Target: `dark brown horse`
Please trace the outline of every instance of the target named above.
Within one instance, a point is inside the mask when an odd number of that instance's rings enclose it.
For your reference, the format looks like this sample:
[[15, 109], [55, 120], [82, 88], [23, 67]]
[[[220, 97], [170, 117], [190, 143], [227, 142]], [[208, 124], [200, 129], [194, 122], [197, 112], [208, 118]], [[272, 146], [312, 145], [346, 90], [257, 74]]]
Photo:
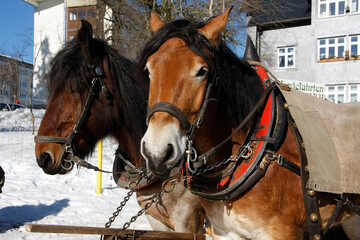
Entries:
[[[284, 115], [284, 109], [275, 103], [271, 89], [276, 87], [269, 82], [262, 82], [256, 71], [246, 62], [238, 58], [224, 43], [221, 38], [221, 33], [225, 27], [229, 10], [205, 23], [179, 20], [165, 24], [159, 17], [153, 14], [151, 18], [151, 30], [156, 33], [145, 47], [141, 55], [139, 68], [144, 69], [143, 80], [150, 83], [148, 103], [148, 128], [141, 142], [141, 151], [150, 170], [156, 175], [163, 178], [175, 177], [184, 164], [184, 151], [187, 158], [183, 172], [192, 172], [191, 178], [185, 175], [186, 182], [190, 184], [193, 192], [198, 195], [212, 226], [212, 238], [220, 239], [301, 239], [304, 230], [308, 230], [308, 223], [321, 225], [320, 215], [323, 228], [328, 221], [337, 203], [330, 194], [308, 190], [303, 196], [301, 175], [305, 174], [307, 168], [300, 165], [299, 153], [303, 150], [297, 146], [296, 129], [290, 128], [286, 121], [276, 119], [270, 115], [269, 120], [285, 128], [278, 130], [268, 128], [269, 123], [265, 121], [267, 108], [275, 108]], [[313, 199], [319, 206], [320, 216], [315, 212], [308, 214], [304, 204], [304, 196]], [[341, 221], [354, 213], [343, 207], [335, 221]], [[267, 133], [278, 135], [277, 142], [270, 142], [272, 136]], [[314, 234], [310, 239], [316, 239], [321, 235]], [[281, 166], [285, 160], [288, 169]], [[244, 184], [234, 187], [238, 181]], [[257, 155], [257, 151], [264, 154]]]
[[[48, 77], [49, 85], [49, 96], [48, 105], [36, 138], [36, 145], [35, 150], [38, 165], [48, 174], [65, 174], [72, 170], [74, 159], [83, 159], [91, 153], [97, 141], [107, 136], [113, 136], [118, 142], [118, 148], [117, 153], [121, 153], [122, 157], [128, 159], [138, 169], [132, 169], [118, 158], [114, 163], [114, 170], [125, 172], [125, 168], [133, 173], [142, 168], [144, 163], [139, 150], [140, 140], [145, 131], [145, 113], [144, 109], [145, 95], [141, 89], [147, 86], [139, 87], [134, 78], [134, 63], [119, 54], [117, 50], [109, 46], [103, 41], [93, 38], [91, 25], [84, 20], [76, 37], [57, 53], [51, 63], [50, 73]], [[204, 214], [199, 201], [182, 186], [176, 186], [175, 190], [170, 193], [164, 194], [161, 200], [146, 211], [149, 220], [153, 228], [157, 230], [171, 230], [185, 232], [202, 233]], [[137, 199], [141, 207], [148, 203], [152, 196], [161, 190], [162, 181], [145, 180], [137, 192]], [[126, 182], [125, 176], [119, 176], [116, 172], [115, 177]], [[132, 187], [137, 187], [133, 182]]]

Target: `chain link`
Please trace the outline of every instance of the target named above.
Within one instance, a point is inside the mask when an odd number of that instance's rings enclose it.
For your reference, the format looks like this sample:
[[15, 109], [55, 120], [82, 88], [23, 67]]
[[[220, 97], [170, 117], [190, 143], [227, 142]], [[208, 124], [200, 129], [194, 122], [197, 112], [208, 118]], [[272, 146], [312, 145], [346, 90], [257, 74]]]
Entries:
[[[130, 227], [131, 224], [136, 221], [138, 217], [145, 213], [153, 204], [158, 202], [162, 197], [165, 193], [169, 193], [173, 191], [176, 184], [187, 181], [197, 176], [205, 173], [230, 162], [237, 162], [241, 158], [248, 159], [253, 153], [250, 142], [242, 148], [237, 155], [233, 156], [223, 160], [212, 165], [209, 165], [205, 168], [188, 175], [170, 180], [166, 180], [163, 182], [161, 190], [152, 197], [150, 202], [146, 203], [142, 209], [138, 211], [136, 215], [132, 216], [129, 221], [125, 222], [122, 228], [118, 231], [112, 235], [112, 239], [114, 239]], [[136, 168], [139, 172], [141, 176], [139, 180], [135, 184], [134, 188], [130, 187], [131, 189], [124, 198], [117, 209], [109, 219], [109, 220], [105, 225], [106, 228], [109, 228], [121, 211], [135, 191], [136, 186], [137, 186], [142, 178], [148, 178], [147, 174], [149, 170], [142, 171]], [[131, 186], [132, 182], [128, 184]]]

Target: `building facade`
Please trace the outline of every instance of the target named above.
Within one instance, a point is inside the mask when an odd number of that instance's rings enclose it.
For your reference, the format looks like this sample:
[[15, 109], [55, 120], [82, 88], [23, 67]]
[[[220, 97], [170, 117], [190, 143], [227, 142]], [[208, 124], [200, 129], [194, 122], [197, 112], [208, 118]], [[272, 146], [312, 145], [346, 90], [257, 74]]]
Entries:
[[0, 103], [19, 103], [26, 106], [30, 106], [31, 88], [31, 82], [33, 70], [33, 65], [29, 63], [17, 60], [13, 58], [4, 55], [0, 55]]
[[34, 86], [34, 101], [36, 102], [43, 103], [47, 101], [48, 94], [47, 89], [47, 80], [45, 77], [49, 69], [50, 61], [55, 55], [64, 45], [67, 41], [72, 39], [76, 35], [77, 31], [81, 26], [81, 20], [85, 19], [89, 21], [95, 29], [97, 25], [96, 18], [97, 10], [96, 8], [97, 0], [22, 0], [34, 6], [34, 74], [33, 78]]
[[294, 14], [283, 14], [277, 19], [270, 20], [262, 14], [248, 14], [248, 34], [256, 45], [262, 62], [282, 81], [290, 86], [321, 97], [325, 97], [337, 103], [348, 102], [360, 102], [360, 60], [359, 56], [360, 52], [360, 15], [359, 0], [316, 0], [312, 1], [300, 0], [291, 0], [287, 12], [296, 11], [298, 15]]

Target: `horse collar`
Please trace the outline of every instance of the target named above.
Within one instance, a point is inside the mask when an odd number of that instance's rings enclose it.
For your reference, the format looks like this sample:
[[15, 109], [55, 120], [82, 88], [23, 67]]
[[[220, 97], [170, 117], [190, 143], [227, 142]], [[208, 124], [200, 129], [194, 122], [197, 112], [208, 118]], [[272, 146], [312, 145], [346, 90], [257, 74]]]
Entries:
[[[279, 143], [285, 128], [284, 123], [287, 121], [283, 119], [286, 115], [278, 113], [283, 113], [283, 103], [280, 96], [276, 94], [276, 88], [271, 84], [266, 90], [262, 99], [259, 100], [258, 104], [263, 110], [258, 124], [252, 128], [238, 154], [218, 163], [215, 167], [226, 165], [225, 169], [219, 173], [207, 175], [201, 174], [214, 167], [205, 165], [192, 174], [194, 177], [188, 179], [186, 184], [194, 194], [212, 200], [222, 200], [234, 198], [238, 196], [251, 187], [264, 175], [268, 166], [273, 159], [273, 154], [269, 154], [268, 151], [274, 152], [276, 148], [280, 145]], [[200, 158], [214, 155], [211, 150], [204, 154]], [[220, 147], [234, 135], [232, 135], [213, 149]], [[256, 108], [246, 117], [250, 119], [254, 116], [252, 112], [256, 112]], [[183, 169], [183, 175], [188, 173], [188, 166]], [[239, 129], [245, 124], [241, 123], [237, 129]], [[201, 160], [199, 164], [201, 165], [205, 162]], [[267, 78], [261, 78], [263, 81]], [[248, 120], [244, 119], [246, 124]]]

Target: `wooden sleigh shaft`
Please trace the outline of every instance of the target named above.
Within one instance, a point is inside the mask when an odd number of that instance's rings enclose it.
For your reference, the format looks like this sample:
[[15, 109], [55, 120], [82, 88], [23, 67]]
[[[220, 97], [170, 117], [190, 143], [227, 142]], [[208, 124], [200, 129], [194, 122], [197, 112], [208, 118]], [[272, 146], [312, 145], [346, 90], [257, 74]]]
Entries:
[[25, 228], [27, 232], [44, 233], [49, 233], [72, 234], [95, 235], [104, 235], [104, 239], [108, 240], [112, 239], [112, 234], [117, 234], [118, 239], [130, 239], [153, 240], [157, 239], [170, 240], [187, 240], [192, 239], [201, 240], [205, 240], [205, 235], [201, 234], [184, 233], [174, 232], [153, 231], [147, 230], [135, 230], [127, 229], [123, 231], [118, 231], [121, 229], [94, 227], [73, 226], [55, 225], [31, 224], [26, 224]]

